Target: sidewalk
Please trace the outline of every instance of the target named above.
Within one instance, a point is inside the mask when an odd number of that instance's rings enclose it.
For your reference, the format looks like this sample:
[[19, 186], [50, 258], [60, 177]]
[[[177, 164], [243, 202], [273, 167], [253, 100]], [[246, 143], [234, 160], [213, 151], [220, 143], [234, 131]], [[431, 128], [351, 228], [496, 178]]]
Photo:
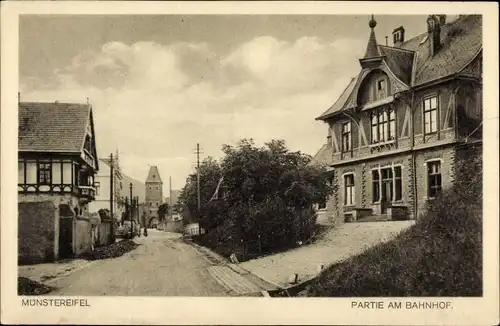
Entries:
[[18, 277], [25, 277], [37, 282], [42, 283], [48, 283], [56, 279], [70, 274], [76, 271], [90, 266], [93, 262], [88, 260], [80, 259], [73, 259], [75, 260], [62, 261], [60, 262], [18, 266]]
[[294, 273], [298, 274], [298, 282], [302, 282], [319, 275], [318, 265], [323, 264], [325, 268], [332, 264], [336, 263], [358, 254], [378, 243], [388, 241], [401, 231], [413, 225], [415, 221], [390, 221], [388, 222], [377, 222], [347, 223], [328, 230], [321, 239], [312, 244], [281, 253], [252, 260], [238, 264], [239, 267], [255, 275], [269, 283], [285, 288], [291, 285], [288, 280]]

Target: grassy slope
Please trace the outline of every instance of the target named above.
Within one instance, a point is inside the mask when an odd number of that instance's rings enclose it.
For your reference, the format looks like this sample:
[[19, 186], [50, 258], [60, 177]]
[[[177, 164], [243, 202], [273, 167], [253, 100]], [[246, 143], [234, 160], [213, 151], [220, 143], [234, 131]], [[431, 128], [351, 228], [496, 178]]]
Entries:
[[482, 250], [481, 171], [481, 161], [470, 162], [469, 172], [455, 188], [445, 192], [429, 206], [428, 213], [411, 228], [401, 234], [394, 240], [374, 247], [359, 255], [325, 270], [320, 277], [307, 288], [306, 296], [482, 296]]

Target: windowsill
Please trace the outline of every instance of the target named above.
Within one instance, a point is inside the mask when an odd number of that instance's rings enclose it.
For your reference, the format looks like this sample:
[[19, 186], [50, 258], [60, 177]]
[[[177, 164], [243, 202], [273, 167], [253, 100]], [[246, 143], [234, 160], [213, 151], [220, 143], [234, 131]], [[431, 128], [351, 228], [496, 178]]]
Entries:
[[342, 206], [345, 207], [353, 208], [357, 205], [353, 204], [350, 204]]
[[[397, 205], [404, 204], [403, 200], [399, 200], [395, 201], [387, 202], [388, 204], [392, 204]], [[381, 203], [380, 199], [379, 201], [373, 202], [372, 201], [372, 205], [380, 205]]]
[[395, 143], [395, 140], [389, 140], [391, 141], [379, 142], [370, 144], [369, 147], [372, 148], [381, 146], [388, 145]]

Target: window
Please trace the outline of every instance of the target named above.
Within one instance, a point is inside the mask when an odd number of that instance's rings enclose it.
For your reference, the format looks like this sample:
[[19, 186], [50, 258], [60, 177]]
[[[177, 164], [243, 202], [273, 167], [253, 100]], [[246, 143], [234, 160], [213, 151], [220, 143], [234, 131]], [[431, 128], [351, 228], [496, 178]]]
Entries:
[[386, 140], [390, 141], [395, 139], [396, 128], [395, 125], [395, 112], [393, 108], [389, 109], [389, 120], [388, 139]]
[[38, 166], [38, 184], [43, 185], [50, 185], [51, 181], [51, 164], [49, 163], [39, 163]]
[[345, 205], [354, 205], [355, 196], [354, 175], [355, 174], [349, 174], [344, 176], [344, 191], [345, 195], [344, 202]]
[[385, 80], [379, 80], [377, 84], [377, 90], [380, 91], [385, 89]]
[[434, 96], [423, 100], [425, 101], [424, 102], [424, 133], [427, 134], [432, 133], [437, 131], [437, 98], [438, 97]]
[[371, 113], [371, 134], [372, 138], [371, 140], [372, 144], [394, 140], [396, 131], [395, 122], [395, 112], [392, 108], [390, 109], [376, 110]]
[[380, 178], [379, 171], [377, 170], [373, 170], [372, 173], [372, 202], [378, 202], [380, 199]]
[[394, 172], [395, 172], [394, 176], [395, 188], [395, 196], [394, 200], [397, 201], [402, 200], [402, 171], [400, 166], [396, 166], [398, 167], [394, 167]]
[[325, 209], [326, 207], [326, 200], [322, 200], [318, 205], [318, 209]]
[[428, 173], [428, 198], [435, 198], [442, 188], [441, 166], [441, 162], [439, 161], [432, 161], [434, 162], [429, 162], [427, 163]]
[[372, 202], [379, 202], [382, 198], [382, 191], [384, 200], [392, 202], [395, 201], [400, 201], [402, 198], [402, 170], [401, 166], [395, 166], [394, 168], [390, 167], [372, 171]]
[[92, 153], [93, 152], [92, 149], [92, 143], [91, 139], [89, 135], [88, 135], [85, 137], [84, 148], [88, 153]]
[[345, 152], [350, 151], [352, 146], [351, 141], [351, 122], [346, 122], [342, 124], [342, 151]]
[[100, 195], [100, 182], [96, 182], [94, 183], [95, 191], [96, 195]]
[[386, 97], [387, 96], [386, 87], [386, 81], [385, 79], [381, 79], [377, 81], [376, 86], [376, 98], [374, 99], [381, 99]]
[[18, 161], [18, 184], [24, 184], [25, 182], [25, 170], [24, 161]]

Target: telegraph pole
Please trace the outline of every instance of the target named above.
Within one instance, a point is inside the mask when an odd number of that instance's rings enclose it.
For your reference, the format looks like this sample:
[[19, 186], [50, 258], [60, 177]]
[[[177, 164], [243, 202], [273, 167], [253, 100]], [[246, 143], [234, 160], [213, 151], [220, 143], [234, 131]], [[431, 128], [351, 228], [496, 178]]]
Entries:
[[132, 192], [133, 186], [131, 182], [129, 186], [130, 192], [130, 210], [129, 210], [131, 226], [131, 232], [130, 230], [131, 240], [133, 237], [133, 222], [132, 218], [133, 212], [133, 201], [134, 203]]
[[111, 152], [110, 157], [110, 213], [111, 217], [110, 236], [110, 242], [114, 244], [114, 206], [114, 201], [113, 203], [114, 197], [114, 168], [113, 155]]
[[198, 222], [199, 228], [198, 226], [199, 233], [200, 238], [201, 236], [201, 207], [200, 188], [200, 147], [198, 142], [196, 151], [197, 157], [197, 200], [198, 218]]
[[172, 220], [173, 211], [172, 206], [172, 179], [170, 175], [169, 180], [169, 210], [170, 220]]

